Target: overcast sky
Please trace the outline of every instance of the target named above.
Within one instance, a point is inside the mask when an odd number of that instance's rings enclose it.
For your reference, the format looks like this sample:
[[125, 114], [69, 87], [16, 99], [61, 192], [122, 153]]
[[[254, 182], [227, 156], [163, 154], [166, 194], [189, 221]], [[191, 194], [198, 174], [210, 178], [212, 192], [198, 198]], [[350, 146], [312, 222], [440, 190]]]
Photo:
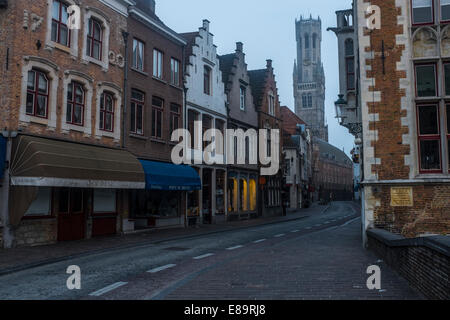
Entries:
[[202, 24], [202, 19], [207, 19], [211, 22], [210, 30], [214, 35], [214, 42], [217, 46], [219, 55], [231, 53], [235, 51], [235, 43], [239, 41], [243, 42], [246, 55], [246, 61], [250, 70], [265, 68], [266, 59], [272, 59], [275, 71], [281, 104], [294, 109], [293, 86], [293, 64], [296, 57], [295, 24], [295, 18], [299, 19], [301, 15], [308, 18], [311, 13], [314, 18], [320, 17], [322, 21], [322, 56], [326, 77], [326, 111], [330, 143], [342, 149], [348, 154], [354, 145], [354, 138], [349, 134], [347, 128], [340, 127], [335, 116], [334, 100], [336, 102], [339, 87], [337, 45], [337, 39], [333, 32], [325, 30], [336, 25], [335, 11], [351, 8], [351, 0], [280, 0], [276, 1], [262, 0], [156, 0], [156, 13], [164, 23], [177, 32], [190, 32], [197, 31]]

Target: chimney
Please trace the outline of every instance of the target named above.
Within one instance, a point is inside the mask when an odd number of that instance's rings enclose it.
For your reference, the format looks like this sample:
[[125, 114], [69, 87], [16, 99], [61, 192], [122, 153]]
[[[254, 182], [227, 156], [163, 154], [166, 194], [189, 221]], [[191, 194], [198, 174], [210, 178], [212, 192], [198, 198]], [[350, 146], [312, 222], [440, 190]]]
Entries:
[[237, 42], [236, 45], [236, 52], [243, 52], [243, 43], [241, 42]]
[[272, 61], [273, 60], [269, 59], [267, 61], [267, 69], [272, 69]]
[[208, 33], [209, 31], [209, 27], [210, 21], [206, 19], [204, 19], [203, 22], [203, 29], [205, 29]]
[[155, 14], [155, 0], [135, 0], [136, 4], [137, 9], [138, 8], [147, 14], [151, 15]]

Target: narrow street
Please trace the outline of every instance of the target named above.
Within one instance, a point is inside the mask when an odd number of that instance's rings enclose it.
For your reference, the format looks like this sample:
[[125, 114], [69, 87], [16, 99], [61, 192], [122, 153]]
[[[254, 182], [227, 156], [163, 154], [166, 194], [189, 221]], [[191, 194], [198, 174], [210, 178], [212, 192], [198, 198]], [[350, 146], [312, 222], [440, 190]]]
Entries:
[[[363, 249], [361, 245], [360, 217], [352, 203], [336, 202], [323, 212], [307, 218], [193, 237], [132, 248], [117, 249], [0, 276], [0, 299], [123, 299], [128, 300], [221, 299], [422, 299], [421, 295], [410, 289], [406, 281], [391, 270], [372, 253]], [[380, 265], [382, 273], [382, 290], [369, 291], [366, 285], [367, 277], [366, 270], [369, 265]], [[81, 290], [67, 290], [66, 283], [69, 276], [65, 270], [73, 264], [81, 268]]]

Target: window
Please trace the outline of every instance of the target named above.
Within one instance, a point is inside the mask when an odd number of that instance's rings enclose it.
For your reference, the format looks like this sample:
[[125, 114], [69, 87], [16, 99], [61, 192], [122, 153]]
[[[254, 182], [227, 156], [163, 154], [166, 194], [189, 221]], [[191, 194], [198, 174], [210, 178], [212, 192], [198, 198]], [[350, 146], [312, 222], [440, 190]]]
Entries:
[[431, 24], [434, 22], [433, 5], [433, 1], [431, 0], [412, 0], [412, 20], [414, 25], [427, 24]]
[[101, 23], [95, 19], [91, 18], [89, 20], [89, 31], [87, 37], [87, 55], [93, 58], [98, 60], [102, 60], [102, 37], [103, 32]]
[[70, 47], [70, 37], [71, 33], [67, 26], [68, 20], [68, 14], [67, 9], [68, 9], [67, 5], [59, 1], [55, 0], [53, 1], [52, 16], [51, 40], [65, 46]]
[[76, 82], [72, 82], [68, 85], [67, 96], [67, 103], [66, 122], [69, 124], [78, 125], [82, 126], [84, 122], [85, 97], [85, 91], [82, 84]]
[[445, 63], [444, 66], [445, 84], [445, 94], [446, 96], [450, 96], [450, 63]]
[[345, 56], [348, 57], [354, 56], [354, 43], [352, 39], [347, 39], [345, 42]]
[[355, 62], [353, 57], [349, 57], [351, 58], [346, 58], [346, 63], [347, 83], [347, 90], [354, 90], [355, 88]]
[[144, 71], [144, 43], [136, 39], [133, 39], [133, 68], [134, 68], [140, 71]]
[[303, 108], [307, 108], [308, 106], [307, 98], [307, 94], [303, 94], [302, 97], [302, 102]]
[[270, 92], [268, 97], [269, 107], [269, 114], [273, 116], [275, 116], [275, 100], [274, 96], [272, 92]]
[[308, 108], [312, 108], [312, 94], [310, 93], [308, 93]]
[[156, 49], [154, 49], [153, 54], [153, 76], [157, 78], [162, 79], [163, 77], [163, 53], [160, 51]]
[[436, 75], [436, 64], [428, 64], [426, 65], [415, 65], [416, 73], [416, 88], [418, 97], [433, 97], [437, 96]]
[[441, 20], [444, 21], [450, 21], [450, 0], [440, 0], [441, 10]]
[[116, 213], [117, 209], [116, 208], [116, 191], [114, 190], [105, 189], [105, 190], [100, 189], [96, 189], [94, 190], [93, 199], [93, 212], [96, 213]]
[[211, 95], [211, 70], [209, 67], [205, 66], [204, 69], [204, 93], [208, 95]]
[[310, 41], [308, 33], [307, 35], [306, 33], [304, 37], [305, 39], [305, 49], [309, 49], [310, 47]]
[[244, 111], [246, 108], [246, 88], [242, 86], [240, 88], [240, 109]]
[[198, 121], [199, 113], [194, 111], [195, 110], [189, 110], [188, 113], [188, 129], [191, 134], [191, 139], [190, 144], [191, 142], [191, 149], [193, 149], [200, 146], [196, 146], [195, 136], [194, 131], [195, 133], [195, 122]]
[[131, 133], [134, 133], [139, 135], [143, 135], [143, 115], [144, 109], [145, 97], [144, 93], [136, 90], [132, 90], [131, 105], [130, 115], [131, 121], [131, 125], [130, 129]]
[[446, 108], [446, 116], [447, 122], [446, 120], [447, 128], [447, 147], [448, 159], [447, 157], [448, 163], [448, 169], [450, 173], [450, 105], [447, 105]]
[[178, 86], [180, 85], [180, 75], [179, 71], [180, 63], [179, 61], [173, 58], [171, 60], [171, 84]]
[[441, 141], [439, 121], [439, 109], [438, 105], [418, 105], [417, 109], [418, 121], [418, 129], [420, 168], [420, 173], [438, 173], [442, 172], [441, 161]]
[[112, 94], [108, 92], [104, 92], [101, 96], [100, 103], [100, 130], [109, 131], [111, 132], [114, 131], [114, 101], [113, 94]]
[[161, 99], [157, 97], [153, 97], [152, 102], [152, 137], [157, 138], [162, 138], [163, 114], [164, 101]]
[[[207, 131], [212, 128], [213, 122], [213, 118], [205, 114], [203, 114], [202, 119], [202, 135], [204, 138], [206, 131]], [[211, 142], [205, 141], [203, 143], [203, 149], [207, 149], [206, 148], [210, 143]]]
[[51, 188], [38, 188], [37, 196], [28, 209], [25, 214], [26, 217], [47, 216], [51, 215]]
[[180, 128], [181, 111], [181, 107], [179, 105], [172, 103], [170, 109], [170, 114], [171, 112], [170, 119], [170, 132], [172, 133], [176, 130]]
[[45, 73], [37, 70], [32, 70], [28, 72], [27, 90], [26, 109], [26, 114], [38, 117], [47, 118], [48, 110], [49, 88], [49, 81]]

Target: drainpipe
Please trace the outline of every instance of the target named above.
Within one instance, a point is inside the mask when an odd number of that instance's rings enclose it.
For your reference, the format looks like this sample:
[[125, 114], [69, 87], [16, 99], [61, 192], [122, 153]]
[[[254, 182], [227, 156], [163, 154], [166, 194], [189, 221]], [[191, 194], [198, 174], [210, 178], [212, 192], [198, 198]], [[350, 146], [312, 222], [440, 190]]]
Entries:
[[123, 30], [122, 35], [124, 40], [125, 46], [124, 67], [124, 86], [123, 84], [124, 91], [123, 98], [124, 104], [123, 102], [122, 129], [122, 148], [126, 148], [127, 123], [127, 117], [128, 93], [128, 89], [127, 85], [128, 81], [128, 39], [129, 33]]

